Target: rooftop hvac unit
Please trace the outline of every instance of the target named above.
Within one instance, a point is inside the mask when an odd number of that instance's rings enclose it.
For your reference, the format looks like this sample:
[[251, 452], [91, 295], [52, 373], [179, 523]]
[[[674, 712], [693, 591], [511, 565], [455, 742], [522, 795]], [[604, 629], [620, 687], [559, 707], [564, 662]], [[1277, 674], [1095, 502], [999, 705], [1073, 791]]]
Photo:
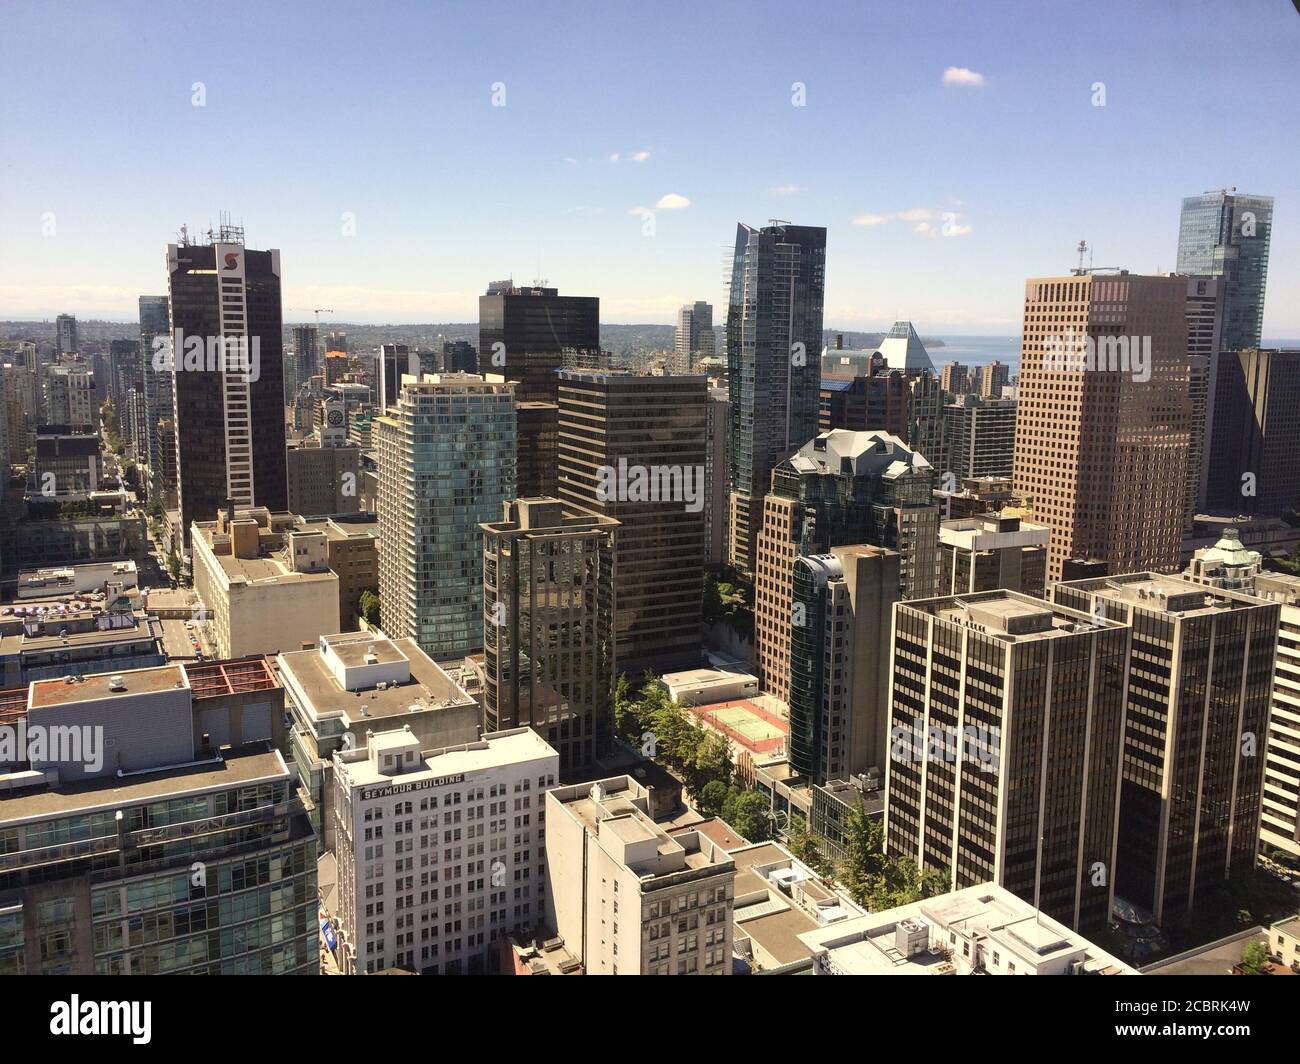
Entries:
[[109, 687], [110, 691], [119, 692], [125, 691], [126, 687], [124, 677], [118, 673], [110, 677]]
[[936, 966], [933, 974], [938, 975], [956, 975], [956, 969], [952, 963], [945, 962]]
[[895, 947], [905, 958], [910, 958], [926, 950], [929, 943], [929, 931], [928, 926], [924, 921], [914, 918], [908, 918], [897, 922], [895, 936]]

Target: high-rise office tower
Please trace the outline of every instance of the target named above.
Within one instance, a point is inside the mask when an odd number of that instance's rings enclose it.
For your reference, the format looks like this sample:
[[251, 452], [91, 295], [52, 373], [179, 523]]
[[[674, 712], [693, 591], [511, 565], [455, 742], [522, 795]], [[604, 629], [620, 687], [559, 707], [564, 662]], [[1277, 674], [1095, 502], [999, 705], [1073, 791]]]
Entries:
[[347, 354], [349, 349], [348, 348], [347, 336], [345, 332], [336, 330], [332, 330], [326, 334], [325, 352], [336, 352]]
[[821, 555], [841, 545], [866, 544], [898, 550], [901, 598], [924, 598], [938, 593], [937, 552], [939, 510], [933, 499], [934, 471], [924, 457], [893, 436], [881, 432], [857, 433], [838, 430], [815, 437], [773, 471], [771, 493], [764, 498], [763, 526], [758, 538], [755, 583], [755, 655], [761, 689], [787, 703], [791, 699], [792, 567], [800, 555]]
[[210, 244], [181, 243], [168, 245], [173, 352], [179, 508], [186, 541], [193, 522], [215, 520], [217, 509], [228, 501], [245, 506], [257, 505], [280, 511], [287, 507], [286, 447], [283, 397], [280, 251], [258, 251], [245, 248], [242, 228], [225, 224]]
[[390, 638], [413, 638], [435, 661], [460, 658], [483, 647], [481, 523], [497, 519], [504, 502], [515, 497], [516, 423], [512, 385], [497, 375], [435, 374], [403, 387], [395, 407], [371, 423], [378, 454], [381, 624]]
[[491, 283], [479, 302], [479, 363], [487, 372], [498, 373], [516, 383], [516, 402], [520, 404], [518, 438], [519, 496], [554, 495], [557, 491], [556, 443], [558, 430], [558, 371], [564, 367], [575, 368], [586, 362], [599, 364], [599, 298], [560, 295], [558, 289], [539, 286], [521, 287], [508, 280]]
[[[164, 464], [161, 457], [160, 425], [174, 415], [174, 382], [166, 355], [171, 349], [169, 300], [167, 296], [140, 296], [138, 301], [140, 341], [147, 438], [147, 455], [144, 461], [147, 466], [146, 486], [150, 498], [158, 498], [167, 506], [167, 496], [175, 491], [175, 485], [166, 483], [163, 474]], [[174, 467], [174, 459], [166, 465]]]
[[890, 681], [890, 638], [893, 606], [899, 595], [899, 555], [894, 551], [860, 544], [834, 547], [829, 553], [798, 558], [793, 566], [789, 753], [791, 767], [804, 779], [817, 786], [883, 767], [888, 755], [887, 732]]
[[950, 470], [946, 433], [944, 406], [945, 395], [937, 377], [927, 369], [908, 376], [909, 400], [909, 415], [907, 439], [910, 446], [925, 457], [940, 478]]
[[399, 343], [381, 344], [378, 361], [377, 405], [380, 413], [385, 412], [396, 404], [403, 375], [420, 376], [419, 359], [413, 356], [408, 345]]
[[478, 372], [478, 361], [476, 348], [470, 342], [463, 340], [443, 341], [442, 348], [440, 369], [444, 372]]
[[109, 341], [109, 378], [99, 384], [104, 396], [111, 398], [116, 407], [123, 408], [126, 404], [127, 398], [132, 389], [143, 388], [146, 358], [140, 340], [121, 339]]
[[939, 541], [941, 560], [941, 594], [956, 595], [1000, 589], [1011, 590], [1038, 597], [1044, 596], [1049, 535], [1048, 528], [999, 512], [986, 512], [970, 517], [945, 520], [940, 524]]
[[620, 521], [616, 542], [614, 635], [617, 669], [634, 673], [649, 668], [662, 672], [699, 663], [705, 549], [704, 520], [707, 441], [707, 379], [699, 376], [640, 376], [621, 371], [593, 372], [566, 370], [559, 372], [558, 498], [567, 503]]
[[997, 591], [895, 605], [885, 843], [888, 855], [914, 860], [921, 869], [942, 870], [954, 890], [993, 880], [1073, 929], [1103, 929], [1109, 921], [1115, 888], [1116, 830], [1130, 629], [1126, 624], [1058, 606], [1014, 592]]
[[943, 408], [943, 413], [948, 461], [945, 472], [950, 471], [959, 483], [967, 478], [1011, 477], [1013, 469], [1017, 401], [1009, 399], [984, 398], [969, 392]]
[[1220, 361], [1225, 285], [1219, 277], [1187, 277], [1187, 306], [1190, 424], [1185, 520], [1189, 527], [1194, 515], [1207, 506], [1209, 466], [1206, 459], [1211, 447], [1214, 405]]
[[1273, 197], [1239, 194], [1232, 188], [1211, 191], [1202, 195], [1184, 198], [1181, 212], [1176, 270], [1179, 274], [1222, 277], [1225, 288], [1221, 350], [1233, 351], [1260, 346], [1271, 232]]
[[1258, 842], [1268, 717], [1280, 605], [1233, 591], [1195, 586], [1178, 577], [1133, 572], [1122, 576], [1054, 584], [1052, 602], [1088, 613], [1095, 621], [1119, 621], [1132, 628], [1116, 874], [1116, 893], [1153, 914], [1157, 924], [1175, 920], [1202, 903], [1206, 893], [1235, 870], [1252, 867]]
[[1212, 587], [1242, 592], [1279, 603], [1280, 613], [1261, 807], [1259, 840], [1265, 850], [1280, 849], [1300, 858], [1300, 698], [1296, 697], [1300, 689], [1300, 576], [1262, 571], [1262, 554], [1244, 547], [1235, 528], [1228, 528], [1214, 546], [1197, 550], [1183, 575], [1184, 579]]
[[947, 393], [956, 396], [964, 395], [970, 388], [970, 376], [968, 367], [955, 361], [944, 365], [940, 372], [940, 381], [942, 389]]
[[565, 349], [599, 352], [599, 298], [593, 297], [561, 296], [556, 288], [515, 286], [512, 281], [490, 283], [486, 294], [479, 298], [479, 359], [486, 371], [503, 374], [507, 380], [518, 382], [517, 400], [557, 402], [558, 384], [556, 373], [563, 365]]
[[872, 375], [858, 375], [851, 377], [821, 376], [818, 432], [842, 429], [858, 432], [882, 431], [903, 438], [908, 438], [911, 393], [907, 376], [900, 370], [888, 370]]
[[610, 747], [614, 654], [609, 606], [612, 601], [616, 520], [548, 498], [521, 498], [505, 504], [503, 520], [483, 523], [484, 731], [529, 726], [559, 753], [561, 772], [588, 767]]
[[825, 279], [826, 229], [775, 221], [761, 229], [738, 223], [734, 249], [726, 326], [728, 381], [731, 403], [731, 564], [746, 574], [755, 573], [757, 540], [762, 523], [763, 500], [771, 486], [771, 470], [817, 434]]
[[994, 361], [980, 368], [980, 395], [985, 397], [1000, 398], [1002, 394], [1002, 389], [1009, 381], [1009, 368], [995, 359]]
[[706, 567], [719, 569], [726, 565], [728, 558], [727, 544], [729, 503], [730, 497], [728, 451], [730, 440], [730, 401], [728, 388], [722, 387], [710, 387], [708, 395], [706, 434], [707, 442], [705, 473], [705, 512]]
[[697, 359], [714, 355], [716, 346], [713, 325], [713, 306], [700, 300], [679, 309], [674, 341], [674, 351], [682, 373], [694, 372]]
[[1300, 449], [1300, 350], [1261, 350], [1250, 348], [1219, 354], [1211, 442], [1206, 458], [1208, 487], [1207, 498], [1211, 506], [1239, 513], [1277, 516], [1300, 507], [1300, 477], [1296, 476], [1295, 461]]
[[56, 319], [56, 347], [55, 356], [79, 352], [79, 346], [77, 330], [77, 322], [75, 316], [61, 313]]
[[1051, 528], [1048, 583], [1059, 580], [1065, 560], [1081, 558], [1108, 563], [1110, 573], [1177, 568], [1182, 533], [1190, 420], [1187, 353], [1186, 278], [1078, 271], [1068, 276], [1031, 279], [1026, 283], [1013, 473], [1015, 491], [1032, 499], [1035, 520]]
[[317, 326], [304, 324], [293, 327], [293, 360], [295, 364], [296, 383], [299, 388], [314, 375], [321, 372]]
[[[77, 431], [97, 431], [98, 422], [95, 383], [90, 369], [85, 363], [56, 363], [47, 366], [45, 376], [45, 401], [46, 423], [69, 426]], [[125, 407], [119, 406], [116, 411], [123, 436], [129, 419]]]

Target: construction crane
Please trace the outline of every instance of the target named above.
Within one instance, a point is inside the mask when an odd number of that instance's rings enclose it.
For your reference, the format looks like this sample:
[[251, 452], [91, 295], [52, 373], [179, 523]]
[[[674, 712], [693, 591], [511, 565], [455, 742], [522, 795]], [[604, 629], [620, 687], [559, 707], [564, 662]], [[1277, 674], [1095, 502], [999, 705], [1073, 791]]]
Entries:
[[299, 311], [310, 312], [314, 314], [317, 331], [319, 334], [319, 313], [335, 313], [331, 308], [298, 308], [290, 307], [285, 309], [292, 311]]

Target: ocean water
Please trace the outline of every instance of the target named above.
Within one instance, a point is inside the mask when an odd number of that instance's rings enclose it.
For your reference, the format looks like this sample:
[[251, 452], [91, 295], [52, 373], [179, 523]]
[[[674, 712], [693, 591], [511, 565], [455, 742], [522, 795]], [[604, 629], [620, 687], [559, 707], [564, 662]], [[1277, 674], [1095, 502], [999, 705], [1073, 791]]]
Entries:
[[1020, 336], [949, 336], [939, 335], [938, 339], [943, 340], [944, 346], [926, 347], [937, 370], [941, 370], [946, 363], [955, 361], [970, 367], [978, 367], [999, 361], [1009, 366], [1013, 377], [1017, 371], [1020, 349]]
[[[941, 370], [946, 363], [954, 361], [973, 367], [980, 367], [996, 360], [1008, 365], [1012, 376], [1017, 373], [1020, 348], [1020, 336], [937, 336], [944, 341], [944, 346], [926, 347], [937, 370]], [[1300, 349], [1300, 339], [1280, 339], [1264, 337], [1261, 342], [1262, 348], [1287, 349]]]

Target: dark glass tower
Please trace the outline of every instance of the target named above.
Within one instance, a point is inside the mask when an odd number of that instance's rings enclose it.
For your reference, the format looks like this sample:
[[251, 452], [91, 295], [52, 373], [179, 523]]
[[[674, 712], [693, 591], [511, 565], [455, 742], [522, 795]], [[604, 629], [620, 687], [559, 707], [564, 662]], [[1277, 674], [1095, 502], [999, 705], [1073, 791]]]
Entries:
[[1265, 296], [1273, 204], [1272, 197], [1237, 194], [1234, 188], [1183, 198], [1176, 270], [1180, 274], [1224, 277], [1226, 285], [1221, 350], [1233, 351], [1260, 346]]
[[174, 400], [172, 373], [156, 357], [156, 346], [166, 345], [169, 334], [169, 301], [167, 296], [139, 296], [139, 317], [140, 347], [143, 363], [144, 398], [148, 433], [148, 490], [150, 497], [162, 497], [175, 487], [166, 483], [163, 473], [164, 466], [170, 467], [173, 463], [164, 463], [161, 458], [162, 434], [159, 429], [163, 421], [172, 417]]
[[825, 272], [826, 229], [775, 222], [758, 230], [742, 223], [737, 228], [726, 328], [731, 427], [731, 563], [742, 572], [753, 573], [756, 543], [762, 516], [762, 499], [769, 489], [772, 468], [817, 434]]
[[565, 351], [599, 352], [599, 299], [595, 297], [560, 296], [557, 289], [540, 287], [517, 287], [509, 281], [493, 283], [480, 299], [479, 328], [479, 363], [481, 372], [505, 375], [505, 379], [520, 382], [516, 392], [517, 401], [557, 402], [559, 382], [555, 372], [565, 364]]
[[[192, 521], [212, 520], [224, 502], [287, 509], [286, 443], [283, 398], [283, 368], [280, 260], [279, 250], [255, 251], [244, 248], [242, 230], [226, 226], [213, 244], [169, 244], [168, 257], [173, 336], [182, 345], [174, 351], [178, 490], [183, 527], [187, 540]], [[243, 370], [236, 343], [251, 354]], [[187, 347], [190, 341], [203, 341], [203, 356]]]

